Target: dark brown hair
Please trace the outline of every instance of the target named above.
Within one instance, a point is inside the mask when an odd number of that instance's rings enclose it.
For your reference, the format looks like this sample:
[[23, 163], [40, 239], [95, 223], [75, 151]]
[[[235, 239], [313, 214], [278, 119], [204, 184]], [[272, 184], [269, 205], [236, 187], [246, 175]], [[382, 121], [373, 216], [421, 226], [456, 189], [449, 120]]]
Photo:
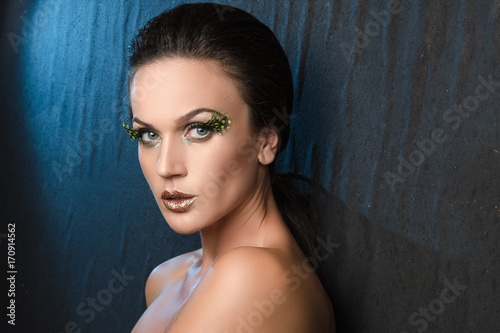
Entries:
[[[180, 5], [153, 18], [141, 29], [131, 43], [129, 60], [131, 69], [130, 78], [134, 75], [136, 70], [142, 66], [167, 57], [180, 57], [194, 59], [215, 60], [220, 64], [223, 71], [236, 82], [243, 99], [250, 108], [250, 118], [253, 132], [257, 133], [264, 128], [274, 129], [279, 137], [278, 152], [282, 151], [288, 141], [290, 129], [289, 117], [292, 110], [293, 96], [293, 82], [290, 68], [286, 54], [272, 31], [252, 15], [238, 8], [210, 3], [197, 3]], [[299, 198], [301, 195], [283, 175], [275, 174], [271, 165], [271, 178], [273, 186], [273, 192], [281, 214], [298, 243], [306, 254], [310, 254], [316, 229], [311, 223], [310, 208], [305, 197]]]

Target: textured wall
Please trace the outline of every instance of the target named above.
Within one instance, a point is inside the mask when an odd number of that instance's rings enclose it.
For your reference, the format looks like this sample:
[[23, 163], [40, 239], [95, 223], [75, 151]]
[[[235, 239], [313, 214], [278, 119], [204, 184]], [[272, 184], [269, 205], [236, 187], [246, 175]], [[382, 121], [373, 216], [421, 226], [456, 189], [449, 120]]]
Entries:
[[[339, 332], [495, 332], [500, 324], [498, 243], [500, 232], [500, 3], [495, 0], [437, 0], [323, 1], [220, 1], [249, 11], [273, 29], [288, 53], [297, 89], [291, 140], [278, 164], [281, 170], [292, 171], [312, 179], [327, 200], [321, 210], [323, 235], [339, 245], [327, 260], [328, 289], [336, 310]], [[48, 0], [1, 2], [2, 27], [0, 68], [1, 120], [4, 139], [1, 157], [4, 223], [0, 232], [0, 244], [5, 258], [7, 223], [16, 223], [17, 294], [17, 329], [24, 325], [24, 332], [128, 332], [145, 309], [143, 288], [148, 274], [155, 266], [173, 256], [198, 247], [198, 236], [175, 235], [163, 220], [139, 168], [135, 146], [119, 126], [127, 111], [126, 72], [126, 47], [138, 28], [153, 16], [184, 1], [84, 1]]]

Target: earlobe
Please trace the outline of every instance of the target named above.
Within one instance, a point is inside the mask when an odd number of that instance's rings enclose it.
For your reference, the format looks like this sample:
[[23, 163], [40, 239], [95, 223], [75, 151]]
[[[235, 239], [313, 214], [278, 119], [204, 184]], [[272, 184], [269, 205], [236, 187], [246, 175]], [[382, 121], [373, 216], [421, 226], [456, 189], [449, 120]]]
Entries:
[[261, 142], [258, 155], [258, 159], [261, 164], [266, 165], [271, 164], [274, 160], [278, 149], [279, 137], [275, 130], [268, 129], [264, 129], [261, 133], [259, 138]]

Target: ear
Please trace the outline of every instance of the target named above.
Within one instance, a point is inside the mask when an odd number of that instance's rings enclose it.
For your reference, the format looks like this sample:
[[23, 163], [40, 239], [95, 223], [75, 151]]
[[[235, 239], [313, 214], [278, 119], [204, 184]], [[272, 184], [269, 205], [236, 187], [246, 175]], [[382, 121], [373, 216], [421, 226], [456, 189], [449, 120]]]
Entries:
[[259, 136], [259, 144], [258, 159], [261, 164], [267, 165], [271, 164], [274, 160], [278, 149], [279, 137], [276, 131], [268, 128], [264, 128], [261, 132]]

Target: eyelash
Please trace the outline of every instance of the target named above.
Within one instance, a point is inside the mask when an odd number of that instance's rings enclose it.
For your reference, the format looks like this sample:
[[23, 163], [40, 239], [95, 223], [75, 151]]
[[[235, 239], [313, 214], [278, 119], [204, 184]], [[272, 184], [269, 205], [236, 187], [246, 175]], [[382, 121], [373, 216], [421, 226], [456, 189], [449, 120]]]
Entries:
[[156, 140], [146, 141], [145, 141], [141, 138], [147, 133], [152, 133], [160, 137], [160, 135], [150, 128], [140, 128], [134, 131], [138, 132], [137, 133], [137, 140], [139, 140], [140, 144], [142, 144], [146, 146], [157, 147], [159, 143], [155, 143], [154, 141]]
[[186, 133], [188, 133], [192, 131], [193, 130], [200, 129], [204, 129], [210, 132], [205, 136], [202, 138], [200, 138], [188, 137], [189, 140], [196, 141], [201, 141], [211, 136], [212, 133], [214, 133], [214, 131], [210, 126], [205, 123], [192, 123], [194, 124], [189, 124], [186, 128]]
[[[221, 135], [224, 132], [230, 128], [231, 120], [229, 120], [227, 114], [221, 117], [217, 113], [213, 113], [211, 118], [204, 122], [193, 123], [186, 126], [186, 133], [189, 133], [191, 130], [200, 128], [205, 129], [211, 132], [202, 138], [186, 137], [189, 142], [195, 141], [199, 142], [203, 141], [207, 139], [214, 133]], [[122, 124], [127, 133], [133, 141], [138, 140], [142, 144], [148, 146], [152, 146], [156, 147], [158, 143], [155, 144], [153, 140], [146, 142], [142, 139], [143, 135], [147, 133], [153, 133], [160, 137], [161, 137], [156, 131], [150, 128], [141, 128], [137, 129], [131, 128], [122, 121]]]
[[214, 112], [209, 120], [205, 122], [203, 122], [203, 125], [205, 125], [210, 128], [210, 130], [220, 135], [224, 132], [230, 128], [231, 120], [228, 119], [228, 115], [226, 114], [221, 117], [221, 116]]

